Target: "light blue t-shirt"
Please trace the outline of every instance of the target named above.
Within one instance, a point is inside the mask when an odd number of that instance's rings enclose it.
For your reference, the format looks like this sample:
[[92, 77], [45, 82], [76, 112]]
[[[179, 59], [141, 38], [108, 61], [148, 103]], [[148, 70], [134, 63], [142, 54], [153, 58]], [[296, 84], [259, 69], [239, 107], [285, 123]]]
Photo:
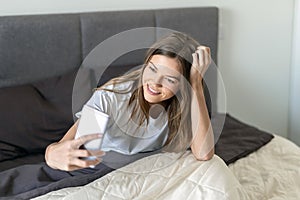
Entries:
[[[87, 105], [96, 109], [109, 115], [110, 117], [103, 140], [101, 149], [104, 151], [112, 151], [126, 155], [132, 155], [144, 152], [155, 151], [161, 149], [167, 140], [168, 132], [168, 122], [166, 110], [161, 109], [161, 111], [155, 119], [150, 116], [148, 126], [146, 121], [140, 126], [130, 118], [132, 110], [127, 106], [132, 93], [121, 94], [103, 90], [96, 90], [92, 96], [86, 104]], [[116, 85], [114, 89], [125, 89], [132, 86], [132, 82], [126, 82], [128, 83]], [[80, 118], [80, 112], [75, 115]]]

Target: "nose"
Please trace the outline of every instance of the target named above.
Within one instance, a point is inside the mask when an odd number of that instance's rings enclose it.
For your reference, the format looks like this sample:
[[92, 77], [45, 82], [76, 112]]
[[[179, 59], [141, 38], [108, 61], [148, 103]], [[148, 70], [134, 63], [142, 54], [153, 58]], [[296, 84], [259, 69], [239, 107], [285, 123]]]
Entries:
[[157, 75], [153, 80], [154, 80], [154, 84], [161, 86], [162, 86], [163, 78], [165, 78], [161, 75]]

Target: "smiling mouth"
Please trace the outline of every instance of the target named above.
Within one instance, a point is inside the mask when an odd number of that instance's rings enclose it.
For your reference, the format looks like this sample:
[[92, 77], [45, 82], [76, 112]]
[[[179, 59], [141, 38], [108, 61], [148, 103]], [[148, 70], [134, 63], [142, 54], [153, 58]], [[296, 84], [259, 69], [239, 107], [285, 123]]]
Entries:
[[153, 89], [148, 85], [150, 84], [147, 84], [147, 89], [150, 94], [155, 95], [159, 95], [160, 93], [160, 92]]

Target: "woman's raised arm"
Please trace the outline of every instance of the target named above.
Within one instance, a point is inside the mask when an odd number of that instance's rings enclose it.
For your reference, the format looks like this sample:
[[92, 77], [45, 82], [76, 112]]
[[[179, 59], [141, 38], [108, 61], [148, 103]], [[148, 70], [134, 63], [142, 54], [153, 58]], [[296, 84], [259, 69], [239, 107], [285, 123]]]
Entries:
[[191, 70], [190, 79], [191, 84], [193, 91], [192, 90], [191, 110], [192, 128], [193, 136], [193, 140], [191, 146], [192, 151], [195, 157], [199, 160], [207, 160], [211, 159], [214, 154], [214, 136], [208, 112], [206, 105], [203, 87], [202, 83], [203, 77], [209, 66], [211, 62], [210, 51], [208, 47], [203, 46], [199, 46], [196, 51], [193, 55], [193, 62]]

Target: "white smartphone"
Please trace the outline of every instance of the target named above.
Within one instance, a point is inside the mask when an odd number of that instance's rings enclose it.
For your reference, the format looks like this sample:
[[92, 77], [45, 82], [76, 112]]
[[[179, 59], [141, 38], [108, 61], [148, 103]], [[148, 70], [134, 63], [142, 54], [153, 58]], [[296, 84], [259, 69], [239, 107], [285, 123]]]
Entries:
[[[99, 133], [104, 134], [106, 130], [107, 124], [110, 116], [89, 106], [85, 105], [84, 106], [81, 115], [76, 133], [75, 138], [76, 139], [82, 136], [92, 134]], [[101, 150], [102, 138], [98, 138], [100, 139], [95, 139], [88, 142], [84, 144], [84, 147], [89, 150]]]

